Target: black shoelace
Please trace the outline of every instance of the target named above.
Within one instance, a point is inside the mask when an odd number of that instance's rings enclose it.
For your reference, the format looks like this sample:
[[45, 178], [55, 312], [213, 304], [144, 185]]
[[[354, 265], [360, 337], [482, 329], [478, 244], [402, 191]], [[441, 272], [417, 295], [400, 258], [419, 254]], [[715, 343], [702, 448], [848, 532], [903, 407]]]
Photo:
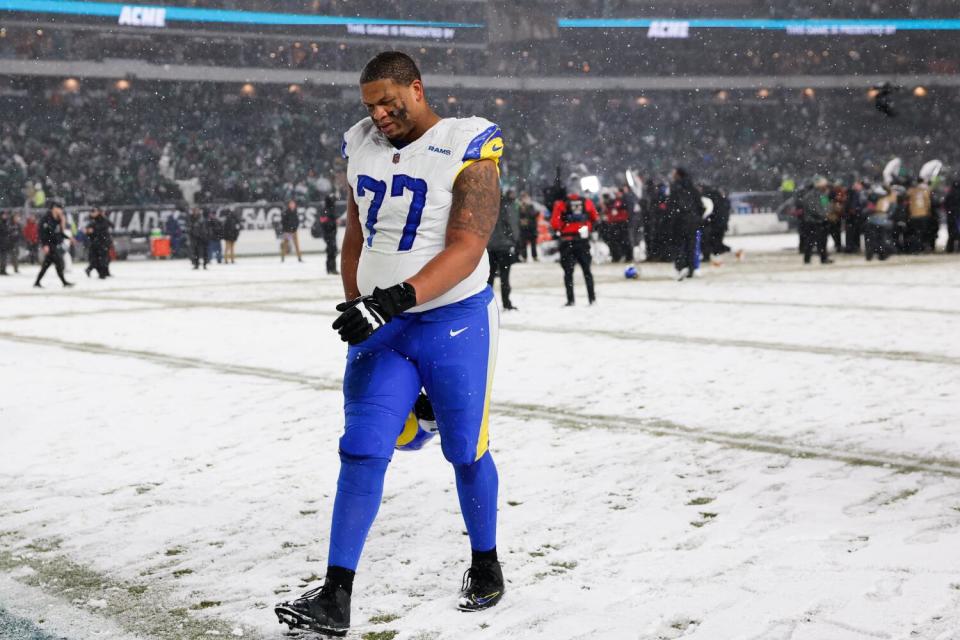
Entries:
[[495, 575], [491, 570], [481, 567], [472, 566], [465, 571], [462, 582], [462, 592], [466, 592], [478, 584], [482, 586], [495, 582]]
[[318, 597], [324, 593], [333, 590], [329, 588], [325, 581], [324, 583], [319, 586], [305, 592], [298, 599], [311, 599], [315, 597]]

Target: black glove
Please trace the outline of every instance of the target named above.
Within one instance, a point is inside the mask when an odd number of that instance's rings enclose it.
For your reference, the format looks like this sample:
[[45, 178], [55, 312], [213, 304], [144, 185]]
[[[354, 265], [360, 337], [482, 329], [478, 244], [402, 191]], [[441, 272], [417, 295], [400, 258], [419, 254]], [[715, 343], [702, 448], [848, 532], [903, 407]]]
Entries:
[[416, 293], [413, 286], [404, 282], [385, 289], [375, 288], [371, 295], [362, 296], [350, 301], [338, 304], [336, 309], [342, 313], [333, 323], [333, 328], [338, 331], [342, 340], [352, 345], [361, 343], [396, 315], [416, 306]]

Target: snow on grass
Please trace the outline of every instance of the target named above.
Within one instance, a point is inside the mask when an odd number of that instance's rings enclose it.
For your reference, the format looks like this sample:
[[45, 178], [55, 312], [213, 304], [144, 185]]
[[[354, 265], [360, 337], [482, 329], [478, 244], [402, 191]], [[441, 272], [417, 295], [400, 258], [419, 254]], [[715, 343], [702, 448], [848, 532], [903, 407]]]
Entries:
[[[624, 281], [618, 265], [597, 266], [599, 306], [564, 309], [560, 268], [548, 263], [515, 266], [515, 313], [505, 313], [493, 405], [492, 446], [501, 475], [499, 548], [509, 586], [505, 599], [491, 612], [464, 615], [453, 608], [469, 552], [450, 469], [437, 446], [394, 456], [381, 509], [357, 576], [353, 617], [358, 638], [898, 638], [948, 638], [960, 625], [960, 456], [954, 390], [960, 380], [956, 278], [960, 265], [942, 256], [804, 267], [792, 252], [763, 253], [792, 243], [790, 237], [759, 240], [745, 263], [728, 262], [699, 280], [672, 283], [667, 265], [644, 265], [640, 282]], [[0, 326], [0, 577], [138, 637], [285, 637], [272, 614], [272, 603], [314, 586], [323, 574], [337, 465], [336, 440], [342, 425], [340, 385], [344, 348], [329, 327], [340, 282], [318, 275], [321, 262], [280, 265], [271, 260], [247, 260], [194, 273], [182, 263], [119, 263], [113, 281], [82, 281], [74, 291], [28, 291], [27, 276], [0, 281], [4, 320]], [[3, 599], [22, 607], [24, 591], [0, 590]], [[70, 639], [99, 636], [84, 625]]]

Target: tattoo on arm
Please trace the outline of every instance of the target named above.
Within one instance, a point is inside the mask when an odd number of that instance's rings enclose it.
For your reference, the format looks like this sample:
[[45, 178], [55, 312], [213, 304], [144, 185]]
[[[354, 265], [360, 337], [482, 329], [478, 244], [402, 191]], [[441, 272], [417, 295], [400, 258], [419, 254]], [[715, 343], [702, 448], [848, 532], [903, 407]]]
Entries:
[[499, 215], [500, 197], [499, 176], [496, 165], [491, 160], [482, 160], [464, 169], [456, 180], [453, 190], [450, 216], [447, 229], [448, 235], [452, 232], [465, 232], [483, 239], [484, 244], [488, 240], [496, 224]]

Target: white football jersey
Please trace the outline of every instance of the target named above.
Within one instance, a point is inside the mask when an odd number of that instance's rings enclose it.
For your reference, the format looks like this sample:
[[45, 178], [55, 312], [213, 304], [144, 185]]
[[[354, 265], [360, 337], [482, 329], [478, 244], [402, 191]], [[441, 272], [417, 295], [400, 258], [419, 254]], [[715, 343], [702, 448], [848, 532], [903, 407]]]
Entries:
[[[357, 281], [361, 294], [369, 295], [375, 287], [386, 288], [404, 281], [414, 275], [444, 248], [454, 183], [463, 168], [484, 158], [498, 162], [503, 150], [502, 136], [498, 126], [481, 117], [442, 119], [415, 141], [398, 149], [379, 131], [370, 118], [362, 119], [345, 134], [342, 147], [343, 157], [348, 160], [347, 177], [357, 204], [364, 241], [358, 269]], [[412, 312], [424, 311], [462, 300], [483, 290], [489, 274], [488, 261], [485, 254], [473, 273], [438, 298], [413, 308]]]

